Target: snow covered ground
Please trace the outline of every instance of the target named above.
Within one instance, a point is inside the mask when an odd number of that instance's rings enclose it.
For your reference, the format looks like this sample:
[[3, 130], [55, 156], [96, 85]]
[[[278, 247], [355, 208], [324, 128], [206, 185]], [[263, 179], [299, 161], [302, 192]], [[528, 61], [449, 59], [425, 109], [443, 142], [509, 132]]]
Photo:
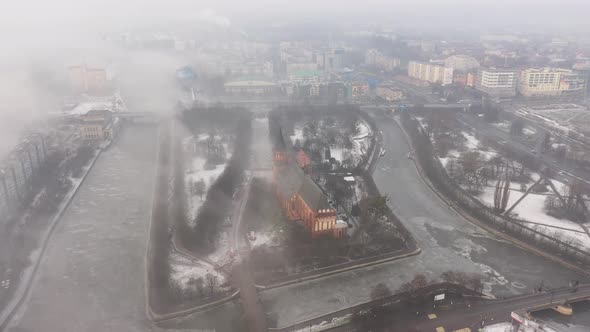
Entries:
[[368, 125], [363, 121], [358, 121], [358, 131], [359, 131], [357, 135], [353, 137], [353, 148], [351, 152], [355, 164], [358, 164], [369, 151], [371, 140], [372, 133], [371, 132]]
[[496, 151], [492, 149], [482, 149], [479, 139], [472, 134], [464, 131], [462, 133], [466, 140], [464, 145], [462, 151], [455, 149], [450, 149], [445, 157], [439, 157], [439, 160], [444, 167], [452, 157], [454, 159], [461, 157], [460, 156], [462, 152], [479, 152], [483, 159], [486, 161], [498, 155]]
[[[590, 238], [579, 224], [568, 220], [556, 218], [545, 213], [545, 204], [546, 194], [539, 194], [531, 193], [512, 211], [517, 214], [518, 219], [529, 221], [527, 225], [540, 231], [548, 235], [560, 237], [564, 240], [569, 239], [574, 240], [573, 245], [577, 244], [590, 249]], [[466, 140], [464, 147], [467, 151], [479, 151], [485, 160], [489, 160], [499, 154], [491, 149], [482, 151], [479, 139], [472, 134], [464, 131], [462, 134]], [[495, 181], [489, 183], [489, 187], [484, 187], [481, 194], [477, 198], [483, 203], [493, 208], [495, 186]], [[512, 182], [508, 207], [512, 206], [524, 193], [520, 191], [521, 183]], [[459, 158], [460, 152], [456, 150], [450, 150], [446, 156], [439, 159], [442, 165], [446, 166], [450, 158]], [[553, 179], [552, 181], [559, 193], [563, 193], [567, 185]], [[527, 183], [527, 187], [531, 185], [539, 178], [539, 174], [533, 173], [531, 182]], [[519, 162], [513, 162], [513, 166], [520, 167]], [[535, 132], [529, 129], [530, 134]]]
[[296, 141], [299, 140], [300, 144], [303, 144], [305, 140], [304, 136], [303, 135], [303, 129], [301, 128], [295, 128], [294, 131], [294, 135], [291, 135], [290, 137], [292, 145], [293, 143], [294, 145]]
[[[224, 163], [216, 165], [211, 168], [206, 166], [207, 162], [205, 158], [201, 157], [198, 153], [194, 155], [188, 154], [190, 156], [186, 166], [187, 168], [185, 176], [185, 187], [187, 191], [188, 203], [188, 217], [190, 224], [194, 223], [194, 221], [202, 204], [206, 197], [206, 193], [201, 197], [192, 194], [191, 189], [193, 184], [203, 180], [205, 184], [205, 193], [223, 172], [231, 156], [228, 148], [227, 143], [222, 143], [226, 152], [226, 158]], [[202, 134], [197, 137], [197, 141], [202, 141], [210, 136]], [[189, 138], [186, 142], [192, 142], [193, 138]], [[215, 139], [222, 139], [218, 136], [215, 136]]]
[[502, 322], [504, 323], [499, 323], [486, 326], [483, 328], [483, 332], [510, 332], [514, 331], [511, 323], [507, 322]]
[[296, 332], [306, 332], [310, 331], [313, 332], [324, 331], [332, 329], [349, 323], [352, 317], [352, 314], [348, 314], [341, 317], [337, 317], [333, 318], [330, 322], [324, 321], [318, 324], [307, 327], [300, 329], [294, 331]]
[[215, 251], [207, 256], [207, 259], [211, 261], [214, 264], [219, 267], [225, 266], [232, 265], [238, 257], [238, 255], [232, 251], [229, 241], [229, 227], [221, 232], [215, 247], [216, 249]]
[[524, 107], [517, 110], [518, 114], [525, 116], [534, 120], [540, 121], [546, 125], [559, 130], [565, 133], [571, 131], [583, 136], [583, 132], [587, 131], [587, 127], [590, 123], [590, 115], [586, 106], [571, 104], [556, 104], [554, 105], [548, 105], [524, 108]]
[[251, 248], [254, 248], [262, 246], [271, 246], [278, 245], [278, 241], [277, 237], [274, 233], [273, 231], [269, 231], [265, 232], [264, 231], [262, 232], [250, 232], [248, 239], [249, 239]]
[[[550, 192], [543, 194], [531, 193], [512, 211], [518, 215], [516, 218], [531, 222], [526, 224], [548, 235], [554, 235], [557, 233], [563, 240], [569, 237], [573, 238], [583, 246], [590, 249], [590, 238], [579, 224], [569, 220], [556, 218], [545, 213], [545, 202], [547, 195], [552, 193]], [[490, 186], [484, 187], [482, 193], [477, 198], [483, 203], [491, 207], [493, 206], [494, 194], [494, 183], [490, 183]], [[520, 183], [512, 182], [508, 206], [511, 206], [525, 193], [520, 191]], [[566, 185], [558, 181], [552, 180], [557, 189], [561, 194]], [[533, 181], [529, 182], [527, 186], [532, 185], [534, 180], [538, 179], [538, 174], [532, 174]]]
[[465, 138], [467, 140], [465, 144], [465, 147], [469, 150], [474, 150], [478, 149], [480, 143], [478, 139], [473, 135], [467, 132], [463, 131], [462, 134]]
[[170, 259], [171, 267], [171, 280], [175, 283], [182, 289], [192, 289], [194, 287], [193, 281], [201, 277], [201, 278], [205, 279], [206, 275], [210, 274], [216, 277], [220, 285], [224, 285], [227, 281], [225, 275], [217, 271], [214, 267], [192, 261], [177, 253], [171, 253]]
[[509, 121], [504, 121], [502, 122], [496, 123], [492, 123], [492, 125], [502, 130], [507, 132], [510, 130], [511, 124]]
[[448, 152], [446, 157], [439, 157], [439, 159], [444, 168], [447, 164], [450, 159], [455, 159], [459, 157], [460, 156], [460, 152], [456, 150], [453, 149]]

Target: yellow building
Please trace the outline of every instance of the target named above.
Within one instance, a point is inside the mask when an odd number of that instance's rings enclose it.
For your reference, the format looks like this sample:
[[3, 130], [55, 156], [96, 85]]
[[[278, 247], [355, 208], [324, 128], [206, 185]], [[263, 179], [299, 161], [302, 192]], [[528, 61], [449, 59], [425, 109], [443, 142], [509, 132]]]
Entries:
[[582, 91], [585, 86], [585, 81], [570, 69], [546, 68], [537, 69], [529, 68], [520, 72], [519, 89], [520, 94], [527, 97], [534, 96], [555, 96], [578, 91]]

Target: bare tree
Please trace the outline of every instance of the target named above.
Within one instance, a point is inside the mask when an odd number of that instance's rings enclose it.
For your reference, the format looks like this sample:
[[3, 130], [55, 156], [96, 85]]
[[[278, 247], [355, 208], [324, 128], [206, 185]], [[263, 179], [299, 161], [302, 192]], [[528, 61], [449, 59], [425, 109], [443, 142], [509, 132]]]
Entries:
[[202, 196], [205, 194], [206, 190], [206, 185], [203, 179], [200, 179], [200, 180], [194, 183], [193, 186], [194, 191], [193, 192], [194, 194], [199, 196], [199, 197], [202, 202]]
[[429, 283], [428, 280], [424, 274], [418, 274], [416, 275], [415, 275], [412, 281], [413, 286], [414, 284], [415, 289], [418, 289], [426, 287]]
[[378, 283], [372, 290], [370, 296], [371, 300], [375, 301], [379, 300], [383, 301], [386, 298], [392, 295], [392, 293], [390, 289], [383, 283]]
[[218, 278], [217, 276], [210, 273], [207, 273], [205, 277], [206, 286], [209, 290], [209, 294], [210, 296], [213, 295], [219, 283]]

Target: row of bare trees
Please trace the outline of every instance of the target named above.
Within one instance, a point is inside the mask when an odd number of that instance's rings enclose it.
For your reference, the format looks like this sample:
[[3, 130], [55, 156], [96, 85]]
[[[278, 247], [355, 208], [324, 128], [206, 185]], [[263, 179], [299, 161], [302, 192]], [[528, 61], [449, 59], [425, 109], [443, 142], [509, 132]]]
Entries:
[[[515, 220], [506, 215], [500, 216], [466, 192], [453, 181], [435, 158], [434, 150], [429, 137], [421, 128], [416, 120], [411, 118], [409, 114], [402, 114], [402, 124], [409, 135], [416, 150], [416, 156], [425, 174], [441, 193], [457, 202], [460, 207], [468, 211], [476, 218], [515, 237], [545, 249], [564, 253], [572, 260], [577, 262], [581, 260], [590, 263], [590, 254], [586, 251], [581, 249], [574, 243], [569, 243], [561, 237], [554, 237], [522, 224], [519, 220]], [[534, 165], [533, 162], [524, 160], [523, 165]]]

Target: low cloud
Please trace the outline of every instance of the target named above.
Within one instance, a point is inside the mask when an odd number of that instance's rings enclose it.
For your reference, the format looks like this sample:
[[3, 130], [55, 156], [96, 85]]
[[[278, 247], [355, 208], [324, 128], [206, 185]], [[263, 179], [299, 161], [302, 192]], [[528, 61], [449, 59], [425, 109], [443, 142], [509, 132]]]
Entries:
[[218, 15], [214, 10], [210, 9], [206, 9], [197, 13], [197, 19], [204, 22], [216, 25], [222, 27], [227, 27], [231, 26], [231, 20], [228, 18], [224, 16]]

